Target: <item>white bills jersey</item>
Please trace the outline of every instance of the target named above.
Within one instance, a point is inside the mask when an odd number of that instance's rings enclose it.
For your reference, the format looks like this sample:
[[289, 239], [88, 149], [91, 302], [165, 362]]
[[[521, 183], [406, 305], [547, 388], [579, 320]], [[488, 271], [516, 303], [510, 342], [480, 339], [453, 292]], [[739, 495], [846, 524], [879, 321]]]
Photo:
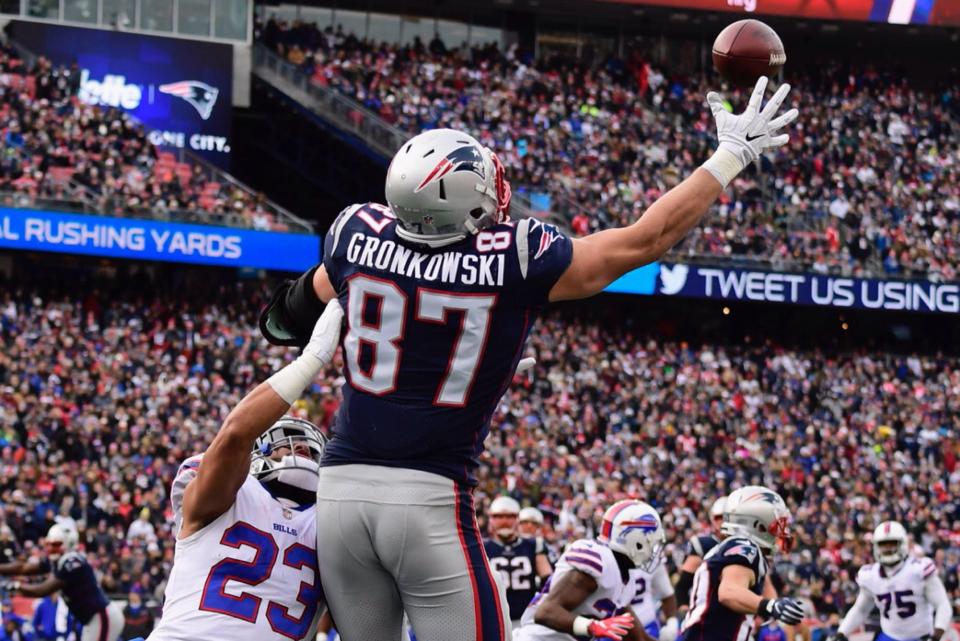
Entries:
[[602, 619], [624, 612], [630, 605], [635, 592], [635, 583], [630, 575], [624, 582], [617, 561], [608, 547], [594, 540], [582, 539], [573, 543], [559, 559], [554, 573], [545, 583], [538, 594], [531, 602], [522, 615], [519, 629], [515, 630], [513, 641], [570, 641], [574, 638], [571, 634], [560, 632], [533, 622], [536, 608], [549, 592], [551, 586], [561, 580], [564, 575], [573, 570], [578, 570], [594, 578], [598, 588], [571, 611], [576, 615]]
[[873, 598], [881, 616], [881, 629], [887, 636], [904, 641], [918, 639], [933, 632], [933, 609], [925, 593], [927, 579], [936, 574], [935, 563], [929, 558], [918, 558], [910, 557], [894, 572], [877, 563], [870, 564], [862, 567], [857, 576], [857, 582], [861, 590], [865, 590]]
[[674, 594], [666, 567], [662, 563], [652, 572], [636, 569], [630, 571], [630, 576], [634, 584], [635, 591], [631, 601], [632, 608], [641, 626], [646, 626], [658, 621], [659, 605], [662, 600]]
[[[255, 478], [249, 475], [238, 492], [234, 503], [228, 510], [202, 529], [176, 542], [174, 564], [166, 589], [162, 616], [149, 641], [221, 641], [225, 639], [243, 640], [298, 641], [314, 637], [323, 599], [317, 563], [315, 509], [313, 505], [303, 510], [286, 507], [272, 496]], [[171, 493], [177, 532], [182, 522], [182, 504], [185, 487], [196, 475], [200, 456], [189, 458], [180, 467]]]

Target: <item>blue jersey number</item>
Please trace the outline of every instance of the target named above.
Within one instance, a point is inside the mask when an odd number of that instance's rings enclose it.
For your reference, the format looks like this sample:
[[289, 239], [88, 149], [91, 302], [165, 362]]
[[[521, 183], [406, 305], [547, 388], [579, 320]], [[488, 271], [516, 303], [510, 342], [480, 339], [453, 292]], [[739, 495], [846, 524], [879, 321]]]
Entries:
[[[199, 609], [219, 613], [252, 623], [256, 621], [262, 599], [245, 591], [238, 596], [227, 594], [225, 589], [228, 582], [233, 581], [250, 586], [256, 586], [270, 578], [280, 550], [272, 535], [243, 522], [238, 522], [226, 530], [221, 539], [221, 544], [236, 549], [246, 546], [255, 549], [255, 557], [250, 561], [227, 558], [215, 564], [208, 575], [201, 598]], [[319, 575], [315, 551], [299, 543], [295, 543], [284, 551], [283, 564], [298, 569], [306, 567], [313, 571], [313, 583], [301, 582], [296, 600], [304, 605], [304, 611], [299, 619], [290, 616], [287, 607], [274, 602], [268, 602], [267, 619], [274, 631], [294, 640], [302, 639], [306, 635], [315, 615], [321, 593], [318, 583]]]
[[877, 599], [882, 604], [880, 608], [883, 618], [889, 619], [891, 614], [891, 606], [895, 604], [897, 616], [902, 619], [906, 619], [915, 615], [917, 610], [916, 604], [911, 599], [914, 593], [910, 590], [907, 590], [875, 595]]

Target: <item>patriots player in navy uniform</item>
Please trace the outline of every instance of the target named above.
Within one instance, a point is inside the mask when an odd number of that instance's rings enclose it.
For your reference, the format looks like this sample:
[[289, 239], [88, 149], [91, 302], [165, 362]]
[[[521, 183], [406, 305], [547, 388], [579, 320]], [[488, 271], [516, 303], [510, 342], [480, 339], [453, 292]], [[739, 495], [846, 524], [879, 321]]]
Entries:
[[449, 129], [426, 131], [400, 147], [387, 172], [385, 191], [388, 206], [367, 202], [345, 208], [326, 234], [322, 263], [277, 292], [261, 318], [261, 329], [272, 343], [302, 344], [326, 302], [338, 297], [345, 311], [346, 329], [342, 340], [347, 381], [329, 445], [325, 448], [317, 507], [320, 564], [332, 614], [345, 641], [398, 638], [405, 610], [420, 641], [503, 641], [511, 636], [502, 589], [484, 554], [473, 503], [474, 473], [494, 410], [511, 379], [536, 316], [547, 303], [593, 296], [627, 272], [658, 259], [696, 225], [733, 177], [767, 150], [785, 145], [789, 136], [778, 132], [798, 115], [795, 109], [776, 116], [790, 88], [784, 83], [761, 110], [767, 79], [759, 79], [743, 115], [728, 113], [719, 94], [707, 95], [721, 141], [717, 152], [685, 181], [656, 201], [635, 224], [573, 240], [537, 219], [509, 220], [510, 187], [496, 154], [469, 135]]
[[8, 585], [8, 589], [27, 597], [41, 598], [60, 590], [69, 611], [82, 625], [81, 641], [117, 641], [124, 626], [124, 617], [119, 605], [109, 600], [101, 589], [93, 569], [83, 554], [75, 549], [78, 539], [77, 531], [56, 523], [50, 529], [45, 539], [46, 557], [38, 563], [14, 562], [0, 565], [0, 576], [28, 576], [50, 574], [39, 584], [24, 584], [16, 581]]
[[484, 539], [484, 548], [493, 569], [500, 573], [505, 586], [510, 616], [514, 629], [518, 625], [520, 617], [539, 589], [540, 582], [552, 573], [552, 569], [543, 539], [539, 537], [519, 537], [518, 521], [521, 510], [519, 504], [512, 497], [502, 496], [492, 501], [488, 511], [493, 538]]
[[735, 491], [727, 497], [722, 528], [726, 538], [707, 553], [695, 575], [690, 597], [690, 608], [683, 622], [681, 641], [745, 641], [752, 636], [755, 616], [776, 619], [787, 624], [796, 625], [803, 619], [803, 606], [791, 598], [764, 598], [762, 594], [769, 569], [769, 557], [776, 549], [786, 553], [792, 545], [789, 510], [776, 492], [762, 486], [748, 486]]
[[714, 501], [709, 511], [712, 533], [703, 535], [696, 535], [689, 540], [686, 547], [686, 556], [680, 568], [680, 574], [675, 586], [676, 597], [679, 603], [685, 605], [689, 599], [689, 590], [692, 585], [694, 574], [699, 567], [703, 559], [712, 548], [719, 543], [722, 537], [721, 527], [723, 520], [723, 511], [727, 497], [720, 497]]

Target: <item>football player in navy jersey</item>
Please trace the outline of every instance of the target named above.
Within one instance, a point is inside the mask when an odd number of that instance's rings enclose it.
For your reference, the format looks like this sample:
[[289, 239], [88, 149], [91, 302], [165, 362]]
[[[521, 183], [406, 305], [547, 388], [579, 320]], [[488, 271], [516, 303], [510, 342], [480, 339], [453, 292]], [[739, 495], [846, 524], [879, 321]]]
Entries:
[[510, 616], [515, 629], [522, 614], [539, 589], [539, 583], [553, 572], [543, 539], [539, 537], [519, 537], [518, 521], [521, 510], [516, 500], [506, 496], [501, 496], [492, 501], [488, 511], [493, 537], [484, 540], [484, 547], [492, 568], [500, 574], [505, 586]]
[[752, 637], [755, 615], [766, 619], [773, 618], [790, 625], [797, 625], [803, 619], [803, 606], [791, 598], [766, 598], [762, 596], [769, 567], [769, 557], [777, 550], [787, 553], [792, 545], [790, 513], [782, 499], [776, 492], [761, 486], [748, 486], [735, 491], [727, 497], [722, 528], [726, 538], [707, 552], [695, 575], [690, 598], [690, 608], [682, 624], [682, 641], [742, 641]]
[[77, 531], [56, 523], [50, 529], [44, 541], [46, 556], [39, 563], [15, 562], [0, 565], [0, 576], [31, 576], [48, 574], [47, 578], [36, 584], [27, 584], [16, 581], [8, 585], [8, 589], [27, 597], [43, 597], [60, 590], [69, 611], [82, 625], [81, 641], [117, 641], [124, 626], [124, 618], [121, 607], [107, 598], [100, 586], [93, 569], [82, 552], [75, 550], [78, 540]]
[[723, 511], [727, 497], [720, 497], [714, 501], [710, 509], [709, 514], [712, 529], [712, 533], [704, 535], [696, 535], [689, 540], [686, 547], [686, 556], [680, 568], [680, 574], [675, 586], [676, 597], [679, 603], [685, 606], [689, 598], [689, 591], [693, 581], [694, 574], [700, 565], [704, 557], [714, 546], [718, 544], [723, 536], [721, 530], [723, 519]]
[[342, 340], [347, 381], [329, 445], [325, 449], [317, 503], [318, 535], [325, 543], [318, 551], [331, 612], [345, 641], [399, 638], [404, 610], [408, 614], [419, 641], [503, 641], [510, 637], [510, 624], [497, 580], [484, 553], [473, 505], [474, 474], [492, 415], [518, 364], [532, 323], [546, 303], [590, 297], [629, 271], [658, 259], [696, 225], [734, 176], [766, 150], [784, 146], [789, 136], [778, 131], [797, 117], [796, 109], [777, 115], [790, 87], [784, 83], [761, 110], [767, 79], [759, 79], [743, 114], [726, 112], [719, 94], [707, 95], [717, 126], [720, 147], [699, 169], [653, 204], [635, 224], [575, 239], [535, 219], [509, 220], [510, 187], [496, 154], [469, 135], [449, 128], [424, 132], [403, 144], [388, 167], [385, 190], [387, 204], [363, 203], [346, 207], [326, 233], [322, 263], [279, 290], [261, 317], [261, 330], [273, 343], [302, 345], [325, 302], [338, 297], [345, 311], [346, 327]]

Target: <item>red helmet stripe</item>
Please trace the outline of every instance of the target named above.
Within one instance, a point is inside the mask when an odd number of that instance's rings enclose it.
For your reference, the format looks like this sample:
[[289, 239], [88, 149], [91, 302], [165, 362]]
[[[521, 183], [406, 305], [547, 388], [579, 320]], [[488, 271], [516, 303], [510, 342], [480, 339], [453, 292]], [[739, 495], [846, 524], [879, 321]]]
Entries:
[[609, 515], [604, 518], [601, 530], [601, 538], [609, 539], [611, 535], [613, 522], [620, 512], [631, 505], [634, 505], [634, 502], [629, 500], [625, 500], [615, 505], [611, 508]]

